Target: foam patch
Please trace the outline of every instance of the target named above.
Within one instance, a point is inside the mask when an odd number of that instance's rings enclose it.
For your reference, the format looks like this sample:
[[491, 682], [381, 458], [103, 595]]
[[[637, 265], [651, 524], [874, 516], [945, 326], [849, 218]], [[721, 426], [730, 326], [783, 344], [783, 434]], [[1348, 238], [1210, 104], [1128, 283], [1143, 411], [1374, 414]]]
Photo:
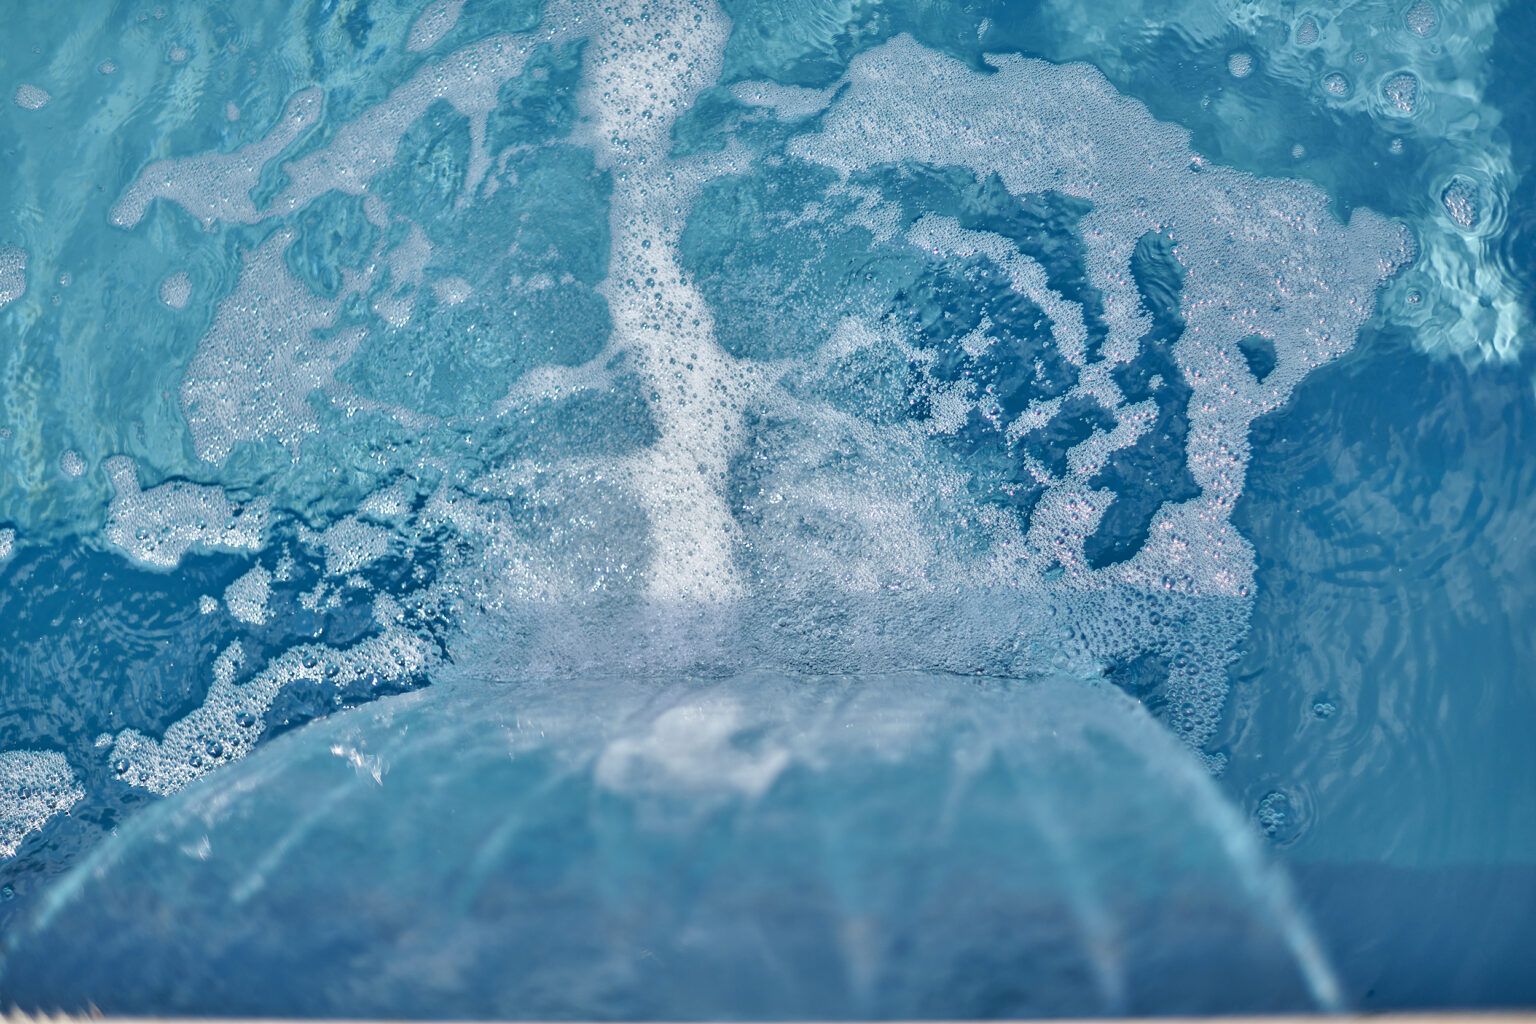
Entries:
[[175, 568], [190, 550], [255, 551], [264, 543], [270, 516], [270, 504], [261, 498], [242, 507], [230, 501], [221, 488], [178, 481], [169, 482], [147, 490], [141, 488], [134, 462], [123, 455], [108, 459], [104, 466], [115, 492], [103, 532], [107, 541], [137, 563], [163, 569]]
[[24, 838], [42, 827], [54, 816], [66, 812], [85, 796], [65, 757], [60, 753], [48, 751], [0, 751], [0, 859], [13, 856]]

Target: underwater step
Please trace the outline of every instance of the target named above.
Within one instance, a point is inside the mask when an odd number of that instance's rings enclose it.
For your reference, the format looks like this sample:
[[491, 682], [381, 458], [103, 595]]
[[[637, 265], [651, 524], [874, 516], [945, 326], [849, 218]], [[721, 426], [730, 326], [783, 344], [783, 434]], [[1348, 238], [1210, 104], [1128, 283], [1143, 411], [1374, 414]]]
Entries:
[[807, 679], [760, 671], [712, 681], [603, 679], [441, 685], [343, 712], [287, 734], [133, 818], [75, 867], [5, 939], [0, 996], [7, 1005], [121, 1013], [568, 1019], [707, 1019], [977, 1017], [1316, 1009], [1336, 1000], [1330, 971], [1253, 834], [1194, 755], [1116, 687], [1079, 679], [1001, 680], [922, 674]]

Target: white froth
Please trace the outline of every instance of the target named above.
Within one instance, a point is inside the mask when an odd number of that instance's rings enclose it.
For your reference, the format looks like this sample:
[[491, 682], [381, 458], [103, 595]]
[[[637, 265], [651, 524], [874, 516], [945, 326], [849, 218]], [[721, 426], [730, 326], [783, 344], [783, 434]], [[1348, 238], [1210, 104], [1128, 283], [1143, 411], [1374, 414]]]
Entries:
[[8, 560], [14, 552], [16, 538], [17, 534], [15, 528], [0, 528], [0, 563]]
[[191, 280], [188, 274], [184, 272], [178, 272], [167, 277], [162, 281], [159, 290], [160, 301], [173, 310], [181, 310], [185, 308], [190, 300], [192, 288]]
[[599, 162], [613, 171], [610, 265], [602, 289], [613, 318], [613, 346], [629, 355], [651, 391], [659, 441], [628, 460], [628, 473], [650, 517], [652, 553], [648, 587], [655, 598], [711, 602], [740, 594], [733, 556], [737, 531], [723, 495], [727, 466], [740, 438], [741, 409], [753, 386], [753, 376], [716, 345], [711, 310], [679, 266], [678, 245], [696, 184], [665, 160], [675, 119], [718, 77], [729, 23], [712, 4], [682, 0], [624, 0], [611, 9], [592, 43], [582, 101]]
[[[1067, 452], [1067, 477], [1036, 476], [1048, 486], [1029, 522], [1024, 547], [1034, 574], [1056, 565], [1066, 572], [1059, 584], [1017, 576], [1014, 585], [1042, 590], [1041, 601], [1059, 608], [1100, 659], [1136, 646], [1113, 622], [1134, 613], [1136, 592], [1233, 600], [1235, 616], [1244, 620], [1253, 576], [1252, 552], [1227, 519], [1243, 485], [1250, 420], [1282, 403], [1305, 372], [1345, 351], [1372, 307], [1375, 288], [1410, 252], [1403, 231], [1370, 214], [1357, 214], [1348, 227], [1332, 218], [1322, 193], [1296, 183], [1261, 181], [1196, 160], [1183, 130], [1154, 121], [1140, 105], [1120, 97], [1094, 69], [1007, 57], [989, 58], [997, 73], [983, 76], [904, 37], [856, 59], [819, 132], [792, 140], [791, 153], [847, 174], [899, 161], [970, 168], [980, 179], [995, 174], [1015, 196], [1055, 191], [1092, 201], [1094, 209], [1080, 224], [1090, 281], [1101, 291], [1108, 334], [1097, 362], [1085, 361], [1080, 311], [1049, 291], [1039, 270], [1003, 237], [965, 230], [937, 217], [918, 221], [907, 238], [925, 251], [947, 259], [983, 255], [1010, 273], [1015, 286], [1049, 314], [1059, 349], [1082, 368], [1070, 394], [1091, 396], [1117, 420], [1113, 431], [1099, 431]], [[1113, 497], [1086, 484], [1114, 450], [1134, 442], [1153, 422], [1151, 403], [1126, 405], [1109, 371], [1135, 358], [1150, 324], [1129, 268], [1137, 240], [1150, 231], [1177, 239], [1177, 258], [1186, 270], [1181, 311], [1187, 327], [1173, 352], [1191, 389], [1186, 464], [1202, 492], [1194, 500], [1160, 510], [1143, 549], [1126, 562], [1091, 571], [1082, 550]], [[1193, 708], [1174, 728], [1196, 743], [1210, 734], [1224, 689], [1224, 654], [1218, 643], [1212, 664], [1176, 666], [1169, 687]], [[1248, 373], [1236, 345], [1250, 333], [1280, 339], [1277, 368], [1261, 384]], [[1015, 438], [1051, 419], [1060, 398], [1029, 408], [1008, 431]], [[1089, 594], [1123, 592], [1111, 606]]]
[[464, 0], [434, 0], [417, 16], [410, 29], [407, 42], [407, 51], [421, 52], [432, 48], [456, 25], [464, 5]]
[[50, 94], [44, 90], [33, 85], [24, 83], [18, 86], [13, 95], [13, 101], [16, 106], [25, 110], [39, 110], [48, 104], [51, 100]]
[[438, 280], [433, 283], [433, 290], [439, 301], [450, 306], [460, 305], [473, 296], [473, 288], [467, 281], [460, 277], [454, 276]]
[[269, 601], [273, 575], [261, 565], [256, 565], [229, 585], [224, 592], [224, 602], [233, 618], [251, 625], [264, 625], [270, 617]]
[[28, 264], [28, 253], [22, 248], [11, 246], [0, 246], [0, 310], [22, 296], [26, 290], [26, 272]]
[[263, 545], [270, 515], [269, 503], [263, 498], [242, 507], [232, 503], [220, 488], [175, 481], [142, 491], [133, 460], [122, 455], [108, 459], [104, 465], [115, 492], [103, 532], [108, 542], [137, 562], [164, 570], [176, 567], [188, 552], [211, 550], [254, 551]]
[[78, 452], [71, 449], [66, 451], [60, 456], [59, 465], [60, 471], [66, 476], [72, 478], [79, 478], [86, 472], [86, 466], [83, 459]]
[[317, 418], [307, 399], [311, 392], [331, 382], [334, 370], [349, 358], [362, 338], [362, 327], [347, 328], [328, 338], [321, 333], [333, 323], [342, 300], [366, 284], [366, 278], [348, 280], [340, 295], [333, 301], [321, 300], [289, 273], [282, 256], [295, 237], [293, 231], [282, 228], [248, 256], [235, 289], [221, 304], [183, 379], [179, 393], [199, 459], [221, 465], [238, 442], [271, 440], [296, 451], [301, 439], [317, 429]]
[[372, 678], [391, 684], [425, 670], [431, 658], [424, 641], [396, 629], [387, 629], [383, 634], [363, 640], [346, 650], [311, 644], [289, 649], [249, 680], [237, 683], [235, 678], [246, 657], [239, 642], [230, 645], [215, 662], [213, 683], [202, 706], [170, 726], [158, 742], [131, 728], [118, 734], [109, 756], [114, 773], [126, 783], [167, 796], [216, 768], [245, 756], [255, 745], [264, 730], [264, 715], [283, 688], [301, 680], [342, 690]]
[[500, 85], [521, 73], [528, 55], [539, 40], [531, 36], [503, 35], [477, 42], [423, 68], [381, 102], [340, 127], [325, 147], [283, 165], [291, 184], [271, 205], [275, 213], [296, 211], [333, 188], [351, 194], [363, 194], [369, 181], [391, 165], [400, 141], [407, 129], [437, 100], [447, 101], [456, 111], [470, 119], [472, 150], [465, 189], [471, 193], [489, 167], [489, 156], [485, 151], [485, 127], [487, 116], [497, 105]]
[[262, 219], [250, 197], [264, 167], [320, 119], [324, 94], [316, 87], [292, 95], [275, 125], [263, 138], [231, 152], [153, 162], [143, 170], [115, 204], [110, 215], [113, 224], [129, 229], [138, 224], [154, 199], [163, 198], [178, 204], [207, 227], [217, 222], [252, 223]]
[[366, 567], [389, 553], [391, 544], [391, 532], [386, 528], [348, 516], [329, 527], [318, 536], [317, 542], [325, 556], [326, 576], [346, 576]]
[[0, 751], [0, 859], [14, 856], [23, 838], [42, 827], [54, 816], [66, 812], [85, 796], [63, 754], [50, 751]]
[[783, 85], [770, 82], [755, 81], [735, 84], [732, 88], [732, 95], [739, 101], [748, 105], [772, 109], [779, 118], [787, 120], [799, 120], [820, 112], [830, 103], [835, 93], [835, 87], [820, 89]]

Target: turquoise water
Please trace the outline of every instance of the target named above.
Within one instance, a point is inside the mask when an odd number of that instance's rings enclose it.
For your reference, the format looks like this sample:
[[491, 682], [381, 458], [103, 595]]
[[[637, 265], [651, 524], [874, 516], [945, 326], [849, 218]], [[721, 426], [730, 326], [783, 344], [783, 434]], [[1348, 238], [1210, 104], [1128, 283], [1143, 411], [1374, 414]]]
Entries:
[[1536, 875], [1536, 694], [1533, 314], [1536, 13], [1517, 3], [1122, 0], [1035, 3], [374, 2], [15, 5], [0, 51], [0, 1005], [116, 1012], [573, 1018], [953, 1017], [1531, 1005]]

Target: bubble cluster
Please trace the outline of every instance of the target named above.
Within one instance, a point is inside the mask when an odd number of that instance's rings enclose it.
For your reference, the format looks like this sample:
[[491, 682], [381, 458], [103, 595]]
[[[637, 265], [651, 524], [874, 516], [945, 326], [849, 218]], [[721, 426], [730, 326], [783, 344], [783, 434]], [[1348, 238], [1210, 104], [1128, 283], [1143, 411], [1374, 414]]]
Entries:
[[159, 289], [159, 297], [162, 303], [173, 310], [183, 310], [191, 299], [192, 285], [189, 275], [184, 272], [178, 272], [165, 278], [161, 283]]
[[1396, 72], [1389, 76], [1382, 82], [1381, 91], [1383, 99], [1388, 103], [1390, 111], [1400, 116], [1413, 116], [1418, 106], [1419, 82], [1417, 77], [1410, 72]]
[[1296, 44], [1302, 47], [1312, 47], [1318, 43], [1320, 36], [1320, 30], [1317, 20], [1311, 15], [1304, 15], [1295, 25], [1293, 37]]
[[391, 546], [391, 531], [384, 527], [363, 521], [355, 517], [346, 517], [324, 530], [316, 540], [325, 557], [325, 573], [329, 576], [346, 576], [361, 570], [389, 553]]
[[0, 528], [0, 564], [9, 559], [14, 552], [17, 533], [13, 527]]
[[133, 459], [117, 455], [103, 464], [115, 492], [103, 531], [106, 540], [136, 562], [162, 569], [175, 568], [190, 550], [256, 551], [263, 545], [270, 517], [269, 502], [260, 498], [242, 507], [230, 501], [221, 488], [178, 481], [169, 482], [147, 490], [141, 489]]
[[434, 0], [415, 19], [410, 28], [407, 43], [407, 51], [419, 52], [431, 49], [456, 25], [463, 9], [465, 0]]
[[[1049, 483], [1021, 537], [1030, 560], [1015, 564], [1015, 587], [1042, 589], [1040, 604], [1054, 605], [1100, 660], [1135, 656], [1159, 630], [1122, 633], [1129, 624], [1168, 616], [1141, 603], [1138, 593], [1205, 599], [1207, 608], [1230, 602], [1228, 625], [1205, 624], [1228, 643], [1241, 634], [1253, 578], [1252, 552], [1227, 519], [1244, 480], [1247, 423], [1282, 402], [1305, 372], [1345, 350], [1372, 307], [1374, 290], [1410, 253], [1404, 233], [1379, 218], [1358, 214], [1347, 228], [1331, 218], [1322, 194], [1301, 185], [1257, 181], [1192, 159], [1184, 132], [1152, 121], [1142, 108], [1116, 95], [1096, 71], [1007, 57], [990, 59], [996, 73], [985, 77], [902, 38], [855, 59], [837, 103], [823, 116], [819, 133], [794, 139], [790, 152], [848, 175], [901, 160], [969, 168], [980, 180], [994, 176], [1016, 197], [1054, 190], [1094, 203], [1082, 226], [1089, 278], [1104, 297], [1104, 362], [1082, 361], [1079, 393], [1112, 412], [1119, 425], [1067, 453], [1068, 478]], [[1174, 350], [1178, 371], [1192, 390], [1186, 460], [1200, 497], [1156, 510], [1145, 545], [1129, 560], [1097, 570], [1087, 564], [1082, 547], [1115, 497], [1088, 484], [1104, 461], [1147, 429], [1149, 406], [1126, 402], [1110, 370], [1135, 357], [1149, 325], [1127, 270], [1138, 240], [1151, 232], [1171, 236], [1184, 273], [1183, 334]], [[1224, 657], [1203, 642], [1199, 651], [1170, 657], [1171, 691], [1186, 709], [1171, 716], [1176, 729], [1196, 741], [1209, 733], [1225, 690]], [[1256, 381], [1239, 343], [1250, 334], [1277, 340], [1274, 368]], [[1120, 140], [1111, 148], [1092, 144], [1101, 136]], [[1152, 644], [1178, 646], [1172, 635]]]
[[1350, 95], [1353, 87], [1348, 77], [1341, 72], [1335, 71], [1325, 75], [1322, 80], [1322, 86], [1325, 92], [1331, 96], [1339, 98], [1344, 98]]
[[265, 624], [270, 617], [269, 602], [273, 577], [270, 571], [258, 564], [230, 584], [224, 592], [224, 602], [232, 617], [247, 624], [257, 626]]
[[24, 83], [18, 86], [13, 95], [13, 101], [16, 106], [25, 110], [40, 110], [52, 100], [49, 93], [34, 85]]
[[1421, 38], [1427, 38], [1435, 34], [1439, 26], [1439, 14], [1433, 3], [1428, 0], [1415, 0], [1404, 15], [1405, 22], [1412, 33]]
[[20, 297], [26, 292], [26, 273], [28, 262], [27, 250], [12, 246], [0, 246], [0, 310]]
[[39, 829], [56, 815], [66, 812], [86, 795], [63, 754], [50, 751], [0, 751], [0, 859], [14, 856], [23, 838]]
[[111, 222], [122, 228], [134, 228], [144, 216], [153, 199], [167, 199], [177, 204], [207, 227], [216, 222], [254, 223], [261, 218], [250, 196], [265, 166], [319, 120], [324, 95], [313, 87], [291, 96], [276, 124], [264, 137], [229, 153], [216, 153], [188, 159], [155, 161], [143, 169], [111, 209]]
[[1252, 55], [1245, 51], [1236, 51], [1228, 56], [1227, 63], [1228, 70], [1232, 77], [1239, 79], [1247, 78], [1252, 72], [1254, 64]]
[[266, 729], [265, 715], [283, 688], [302, 683], [331, 688], [339, 693], [351, 687], [393, 683], [424, 672], [432, 660], [431, 650], [421, 639], [396, 628], [342, 649], [312, 643], [289, 649], [248, 680], [236, 681], [247, 655], [238, 641], [224, 650], [214, 664], [214, 678], [203, 705], [170, 726], [159, 741], [130, 728], [117, 734], [107, 758], [115, 775], [125, 783], [167, 796], [215, 769], [243, 757], [256, 745]]
[[1467, 177], [1458, 174], [1446, 185], [1441, 193], [1441, 202], [1447, 214], [1455, 225], [1466, 231], [1473, 231], [1478, 227], [1481, 219], [1481, 201], [1477, 184]]
[[335, 369], [349, 358], [363, 336], [361, 327], [349, 327], [327, 334], [347, 296], [366, 286], [366, 276], [348, 277], [340, 295], [331, 300], [318, 297], [288, 271], [283, 256], [296, 237], [291, 229], [278, 229], [247, 258], [236, 287], [218, 306], [212, 322], [182, 380], [179, 394], [199, 458], [220, 465], [240, 441], [272, 440], [296, 450], [300, 440], [317, 429], [316, 415], [308, 400], [309, 393], [330, 383]]
[[63, 452], [59, 461], [59, 469], [66, 477], [77, 478], [83, 476], [86, 471], [86, 465], [80, 454], [72, 449]]

